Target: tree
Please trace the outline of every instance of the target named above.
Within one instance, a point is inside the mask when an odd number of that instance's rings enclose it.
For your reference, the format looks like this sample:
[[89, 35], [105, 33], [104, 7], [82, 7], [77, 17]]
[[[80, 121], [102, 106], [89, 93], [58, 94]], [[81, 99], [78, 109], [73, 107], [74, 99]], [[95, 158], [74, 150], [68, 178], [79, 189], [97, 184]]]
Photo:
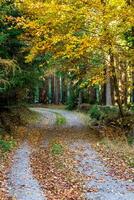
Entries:
[[[120, 114], [123, 115], [122, 106], [123, 102], [122, 101], [120, 87], [120, 80], [119, 75], [121, 66], [121, 62], [117, 63], [117, 57], [125, 63], [125, 68], [122, 73], [130, 68], [131, 68], [132, 53], [128, 51], [128, 45], [126, 42], [125, 33], [131, 29], [133, 22], [133, 16], [134, 14], [132, 6], [127, 4], [125, 0], [108, 0], [110, 1], [93, 0], [89, 1], [85, 0], [73, 1], [75, 0], [61, 1], [57, 0], [41, 1], [35, 1], [27, 0], [17, 4], [18, 8], [23, 12], [23, 18], [19, 18], [20, 22], [18, 26], [22, 27], [26, 30], [23, 38], [28, 41], [30, 52], [28, 56], [26, 56], [27, 62], [32, 62], [40, 56], [45, 56], [49, 51], [52, 56], [51, 58], [55, 64], [53, 66], [65, 72], [74, 74], [74, 82], [84, 77], [90, 85], [96, 85], [100, 84], [102, 87], [108, 80], [108, 92], [111, 86], [114, 92], [109, 92], [109, 104], [115, 98], [120, 110]], [[99, 65], [93, 63], [93, 58], [93, 57], [99, 54]], [[45, 66], [47, 69], [48, 63], [41, 61], [40, 66]], [[111, 85], [111, 81], [114, 83]], [[110, 94], [112, 94], [112, 100]]]
[[39, 62], [36, 61], [29, 64], [25, 62], [25, 57], [28, 53], [27, 44], [25, 44], [28, 42], [23, 39], [22, 34], [25, 31], [22, 26], [18, 28], [17, 24], [19, 24], [19, 20], [22, 16], [22, 14], [16, 6], [16, 5], [15, 1], [11, 1], [3, 0], [1, 1], [0, 14], [1, 12], [0, 26], [0, 101], [2, 105], [7, 105], [12, 103], [16, 103], [23, 100], [27, 94], [29, 89], [33, 89], [36, 87], [33, 85], [37, 85], [39, 81], [39, 77], [45, 72], [38, 68], [37, 64], [35, 64]]

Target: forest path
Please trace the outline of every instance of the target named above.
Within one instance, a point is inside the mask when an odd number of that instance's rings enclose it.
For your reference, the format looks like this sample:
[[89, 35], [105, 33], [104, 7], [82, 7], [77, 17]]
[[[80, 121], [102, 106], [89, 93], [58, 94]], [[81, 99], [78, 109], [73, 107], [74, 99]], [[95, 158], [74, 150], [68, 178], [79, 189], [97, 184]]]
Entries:
[[[19, 148], [15, 153], [13, 165], [9, 173], [9, 187], [10, 195], [16, 199], [17, 200], [45, 200], [46, 198], [44, 195], [38, 182], [34, 177], [32, 173], [32, 170], [30, 164], [30, 155], [32, 152], [32, 150], [30, 146], [26, 140]], [[40, 108], [31, 108], [31, 110], [35, 111], [41, 114], [41, 120], [34, 124], [32, 124], [32, 127], [39, 128], [53, 127], [55, 125], [56, 121], [56, 113], [58, 113], [61, 115], [63, 115], [67, 122], [63, 125], [70, 127], [77, 126], [79, 127], [84, 126], [84, 122], [78, 117], [76, 113], [75, 114], [71, 112], [62, 110], [56, 110]]]
[[14, 162], [9, 175], [9, 181], [10, 189], [9, 187], [10, 195], [16, 200], [45, 200], [45, 198], [43, 192], [42, 192], [38, 182], [34, 177], [30, 166], [30, 159], [31, 149], [27, 142], [24, 142], [16, 152], [14, 158]]
[[[134, 184], [128, 181], [119, 180], [115, 177], [111, 177], [108, 170], [100, 159], [97, 153], [92, 149], [91, 144], [83, 138], [77, 138], [77, 132], [80, 128], [83, 133], [84, 131], [84, 122], [83, 118], [76, 113], [63, 110], [54, 109], [36, 108], [31, 109], [35, 111], [42, 115], [41, 121], [35, 124], [35, 127], [38, 128], [54, 127], [56, 120], [56, 112], [63, 116], [66, 120], [66, 124], [63, 125], [63, 129], [68, 127], [68, 130], [73, 128], [73, 133], [76, 137], [73, 139], [68, 138], [67, 135], [64, 138], [64, 142], [68, 145], [68, 149], [70, 149], [75, 153], [71, 156], [75, 155], [75, 160], [77, 160], [76, 169], [79, 173], [86, 175], [87, 179], [84, 184], [86, 189], [85, 195], [84, 199], [91, 200], [134, 200], [134, 194], [131, 189], [134, 188]], [[38, 182], [34, 177], [32, 170], [30, 166], [30, 155], [32, 151], [27, 142], [24, 142], [20, 148], [16, 152], [13, 165], [10, 172], [9, 177], [11, 189], [11, 194], [18, 200], [41, 200], [50, 199], [44, 195]], [[49, 134], [49, 135], [42, 143], [46, 148], [53, 138], [53, 133], [57, 131], [53, 128]], [[66, 198], [67, 200], [70, 198]]]
[[[56, 121], [56, 114], [60, 114], [63, 118], [65, 118], [66, 121], [65, 124], [61, 125], [64, 127], [73, 128], [74, 126], [74, 128], [78, 127], [76, 128], [81, 128], [85, 127], [85, 116], [86, 115], [75, 112], [59, 109], [42, 108], [31, 108], [31, 110], [38, 112], [44, 117], [45, 117], [45, 125], [44, 123], [44, 119], [43, 117], [41, 122], [40, 122], [40, 126], [48, 125], [46, 126], [51, 127], [54, 125], [55, 125]], [[38, 126], [39, 124], [39, 123], [37, 124]]]
[[[133, 200], [134, 198], [134, 185], [133, 183], [128, 181], [120, 180], [115, 177], [110, 176], [109, 169], [107, 168], [99, 157], [95, 150], [92, 149], [91, 145], [87, 142], [83, 140], [77, 140], [71, 144], [71, 148], [72, 150], [73, 148], [76, 153], [76, 160], [78, 160], [77, 170], [81, 173], [89, 177], [89, 181], [87, 177], [87, 179], [85, 182], [85, 186], [87, 190], [85, 197], [88, 200]], [[133, 188], [133, 191], [128, 191], [131, 189]]]

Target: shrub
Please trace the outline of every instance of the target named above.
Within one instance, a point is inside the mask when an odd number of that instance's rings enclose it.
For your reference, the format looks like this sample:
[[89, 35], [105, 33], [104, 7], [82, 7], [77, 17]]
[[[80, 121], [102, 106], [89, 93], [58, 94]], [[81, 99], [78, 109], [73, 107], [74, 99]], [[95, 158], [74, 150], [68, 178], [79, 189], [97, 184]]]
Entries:
[[11, 141], [2, 140], [1, 138], [0, 143], [0, 147], [3, 152], [7, 152], [11, 150], [15, 145], [15, 142], [11, 140]]
[[90, 109], [89, 113], [91, 118], [98, 120], [100, 120], [102, 115], [102, 113], [100, 109], [97, 105], [95, 105]]
[[63, 116], [58, 113], [56, 113], [56, 124], [57, 126], [61, 126], [65, 124], [66, 124], [66, 120], [64, 116]]
[[128, 143], [129, 145], [133, 145], [134, 143], [134, 137], [133, 137], [129, 135], [127, 137]]
[[114, 118], [118, 115], [118, 109], [116, 107], [112, 106], [113, 107], [109, 106], [100, 106], [100, 109], [103, 114], [102, 118], [105, 120], [105, 119]]
[[134, 105], [131, 105], [130, 110], [130, 111], [134, 112]]
[[89, 113], [91, 117], [92, 118], [98, 120], [108, 120], [113, 118], [117, 116], [118, 114], [118, 109], [116, 107], [104, 106], [95, 105], [90, 109]]
[[77, 106], [77, 99], [76, 101], [77, 97], [76, 99], [75, 95], [71, 95], [68, 100], [67, 103], [66, 109], [68, 110], [72, 110], [76, 108]]

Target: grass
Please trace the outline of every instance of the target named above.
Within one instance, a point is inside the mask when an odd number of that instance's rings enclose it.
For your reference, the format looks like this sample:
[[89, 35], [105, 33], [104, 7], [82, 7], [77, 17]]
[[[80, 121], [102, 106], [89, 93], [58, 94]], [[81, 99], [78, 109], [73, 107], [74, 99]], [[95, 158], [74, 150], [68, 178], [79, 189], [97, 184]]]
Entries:
[[81, 119], [81, 123], [82, 122], [86, 125], [84, 126], [90, 127], [91, 123], [90, 125], [91, 121], [91, 120], [88, 114], [86, 113], [77, 111], [77, 113], [75, 110], [74, 113]]
[[14, 140], [10, 140], [8, 141], [0, 139], [0, 148], [3, 153], [5, 153], [11, 150], [15, 147], [15, 141]]
[[63, 154], [63, 150], [64, 152], [63, 147], [62, 145], [58, 143], [54, 143], [51, 148], [51, 151], [53, 155], [59, 155]]
[[60, 114], [55, 112], [56, 116], [56, 123], [54, 123], [58, 126], [61, 126], [66, 124], [66, 118]]
[[23, 111], [25, 112], [20, 113], [20, 116], [23, 122], [27, 123], [25, 124], [33, 123], [39, 120], [41, 116], [40, 114], [27, 108]]

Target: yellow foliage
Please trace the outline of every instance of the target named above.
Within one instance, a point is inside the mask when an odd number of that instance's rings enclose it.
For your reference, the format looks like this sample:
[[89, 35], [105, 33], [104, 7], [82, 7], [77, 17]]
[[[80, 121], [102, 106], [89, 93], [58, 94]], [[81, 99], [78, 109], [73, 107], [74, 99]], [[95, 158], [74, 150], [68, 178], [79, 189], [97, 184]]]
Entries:
[[[18, 18], [18, 24], [24, 27], [27, 31], [24, 36], [30, 44], [31, 49], [30, 53], [27, 57], [27, 62], [31, 62], [36, 56], [44, 53], [48, 51], [51, 51], [55, 60], [61, 58], [68, 58], [65, 68], [69, 71], [71, 67], [78, 73], [77, 69], [75, 64], [81, 59], [85, 64], [85, 66], [88, 66], [92, 55], [96, 50], [101, 51], [102, 55], [109, 54], [110, 49], [115, 56], [120, 55], [124, 60], [124, 53], [126, 58], [131, 57], [131, 53], [128, 53], [128, 48], [126, 42], [124, 38], [124, 33], [130, 30], [134, 23], [134, 10], [133, 6], [127, 4], [125, 0], [109, 0], [104, 3], [100, 0], [61, 0], [63, 1], [55, 0], [40, 1], [38, 0], [26, 0], [20, 2], [19, 4], [17, 0], [16, 3], [21, 11], [22, 10], [24, 14], [23, 18]], [[101, 68], [98, 76], [95, 69], [91, 72], [91, 77], [97, 77], [92, 79], [93, 84], [97, 82], [101, 82], [105, 79], [102, 73], [104, 69]], [[29, 37], [32, 39], [29, 42]]]

